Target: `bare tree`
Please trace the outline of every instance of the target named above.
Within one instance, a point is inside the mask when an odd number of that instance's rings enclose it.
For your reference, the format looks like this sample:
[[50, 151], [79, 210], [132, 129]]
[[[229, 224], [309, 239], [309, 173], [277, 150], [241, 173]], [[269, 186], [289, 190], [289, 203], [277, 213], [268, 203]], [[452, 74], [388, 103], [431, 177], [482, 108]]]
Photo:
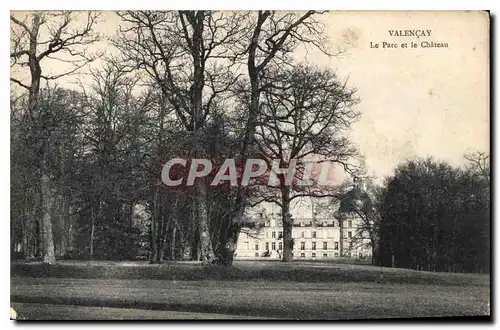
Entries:
[[468, 168], [478, 173], [488, 180], [490, 179], [490, 155], [485, 152], [476, 151], [478, 152], [466, 154], [464, 157], [469, 163]]
[[269, 73], [264, 82], [269, 86], [263, 94], [256, 135], [256, 141], [261, 156], [270, 166], [273, 161], [278, 161], [281, 166], [298, 167], [292, 178], [287, 174], [278, 176], [278, 182], [263, 187], [264, 200], [276, 202], [282, 208], [283, 230], [283, 262], [292, 260], [293, 243], [292, 236], [293, 220], [290, 214], [290, 203], [297, 198], [306, 197], [340, 197], [339, 182], [337, 186], [330, 186], [320, 181], [328, 179], [327, 172], [310, 175], [308, 184], [298, 184], [297, 179], [304, 177], [306, 166], [313, 172], [313, 166], [338, 164], [349, 174], [354, 174], [357, 169], [355, 164], [356, 151], [345, 136], [346, 131], [360, 114], [352, 109], [359, 102], [355, 95], [355, 90], [340, 81], [330, 70], [298, 65], [289, 69], [275, 74]]
[[[183, 12], [151, 12], [147, 11], [129, 12], [119, 13], [123, 21], [119, 36], [114, 43], [120, 49], [124, 59], [134, 69], [143, 69], [150, 83], [158, 87], [175, 112], [178, 121], [182, 123], [192, 139], [192, 155], [198, 157], [204, 153], [199, 140], [215, 106], [222, 105], [243, 73], [239, 68], [245, 68], [250, 87], [250, 92], [245, 106], [245, 122], [240, 153], [243, 162], [255, 152], [254, 139], [261, 93], [267, 87], [262, 84], [263, 74], [268, 67], [288, 65], [292, 62], [293, 53], [299, 45], [310, 45], [326, 52], [326, 40], [323, 35], [324, 26], [314, 17], [317, 13], [313, 11], [302, 13], [282, 13], [270, 11], [228, 13], [203, 11]], [[248, 191], [244, 188], [237, 190], [232, 220], [227, 223], [226, 234], [219, 236], [226, 238], [226, 242], [220, 242], [226, 249], [218, 258], [225, 264], [231, 264], [247, 200]], [[206, 203], [206, 183], [197, 185], [198, 223], [204, 253], [203, 260], [213, 259], [208, 233]]]
[[[354, 234], [349, 242], [351, 248], [360, 247], [370, 247], [372, 254], [372, 263], [374, 263], [376, 258], [378, 239], [378, 226], [381, 218], [380, 209], [384, 192], [384, 188], [374, 185], [372, 181], [368, 178], [361, 179], [359, 177], [353, 185], [345, 192], [340, 200], [340, 204], [335, 213], [341, 223], [343, 229], [343, 223], [345, 219], [350, 217], [356, 220], [356, 226]], [[341, 256], [343, 252], [343, 247], [341, 243]], [[341, 239], [343, 239], [343, 232], [341, 232]]]
[[[47, 156], [46, 135], [50, 133], [48, 127], [49, 123], [44, 122], [47, 118], [38, 107], [39, 96], [42, 79], [49, 81], [73, 74], [96, 58], [86, 52], [86, 46], [98, 41], [98, 36], [94, 34], [92, 30], [99, 15], [88, 11], [86, 21], [81, 27], [76, 14], [70, 11], [62, 12], [36, 12], [26, 15], [23, 19], [15, 13], [10, 17], [11, 23], [11, 67], [29, 67], [29, 84], [14, 77], [10, 78], [12, 82], [26, 89], [28, 93], [28, 104], [24, 118], [28, 127], [38, 130], [30, 133], [37, 159], [37, 174], [40, 182], [35, 183], [38, 187], [37, 213], [41, 221], [43, 241], [43, 260], [47, 263], [55, 263], [55, 258], [51, 217], [49, 211], [53, 196], [49, 183], [50, 179], [46, 170]], [[42, 61], [49, 59], [72, 64], [72, 68], [64, 72], [51, 75], [45, 74], [42, 68]]]
[[[169, 102], [177, 117], [188, 133], [192, 141], [191, 154], [192, 158], [202, 158], [204, 154], [202, 144], [203, 130], [215, 105], [223, 101], [233, 83], [238, 79], [238, 75], [233, 74], [232, 65], [224, 62], [224, 55], [238, 37], [244, 17], [236, 13], [229, 13], [205, 11], [157, 12], [148, 11], [130, 12], [119, 13], [127, 27], [121, 29], [119, 37], [115, 40], [115, 44], [120, 50], [124, 59], [132, 69], [140, 69], [146, 72], [149, 81], [160, 89], [165, 100]], [[207, 183], [202, 179], [196, 186], [197, 221], [203, 261], [210, 262], [215, 258], [210, 238], [207, 205]]]
[[[316, 15], [323, 12], [309, 11], [300, 13], [292, 12], [260, 11], [254, 14], [249, 15], [245, 29], [245, 38], [241, 38], [239, 43], [235, 44], [231, 56], [233, 61], [245, 63], [249, 82], [249, 92], [244, 97], [246, 107], [245, 116], [246, 120], [244, 137], [242, 141], [240, 155], [243, 162], [257, 154], [255, 138], [260, 110], [261, 94], [269, 87], [263, 81], [267, 70], [272, 67], [288, 68], [293, 62], [293, 54], [299, 45], [306, 47], [315, 47], [327, 55], [332, 56], [328, 48], [329, 43], [323, 32], [324, 26], [320, 21], [316, 19]], [[234, 214], [228, 228], [226, 247], [226, 252], [223, 258], [223, 264], [231, 264], [236, 246], [239, 233], [243, 223], [245, 208], [248, 204], [249, 191], [247, 187], [240, 187], [236, 195]]]

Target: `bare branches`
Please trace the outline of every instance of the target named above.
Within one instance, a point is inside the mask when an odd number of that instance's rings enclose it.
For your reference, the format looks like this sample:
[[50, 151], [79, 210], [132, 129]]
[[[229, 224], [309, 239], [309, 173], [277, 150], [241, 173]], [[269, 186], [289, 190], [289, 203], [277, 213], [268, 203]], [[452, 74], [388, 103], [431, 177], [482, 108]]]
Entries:
[[30, 90], [31, 86], [26, 85], [24, 84], [20, 81], [12, 77], [10, 77], [10, 80], [15, 83], [24, 88], [28, 90]]
[[[41, 41], [40, 44], [48, 44], [47, 49], [41, 52], [37, 57], [38, 61], [50, 54], [65, 51], [72, 56], [77, 56], [86, 57], [84, 51], [76, 51], [77, 46], [84, 46], [89, 45], [99, 40], [99, 35], [93, 33], [92, 31], [100, 14], [89, 12], [87, 14], [86, 22], [83, 27], [72, 29], [69, 28], [70, 24], [76, 20], [73, 16], [73, 12], [69, 11], [64, 13], [50, 15], [47, 19], [47, 29], [49, 33], [49, 36], [46, 41]], [[53, 18], [54, 22], [50, 19]]]
[[26, 33], [31, 37], [33, 37], [32, 31], [31, 30], [26, 24], [26, 23], [19, 20], [12, 15], [10, 17], [11, 22], [16, 23], [14, 24], [18, 25], [23, 28]]
[[471, 164], [469, 164], [469, 168], [482, 174], [485, 178], [489, 179], [490, 175], [490, 156], [488, 153], [484, 152], [476, 151], [478, 152], [467, 154], [463, 157]]
[[263, 154], [270, 154], [286, 161], [293, 159], [304, 159], [312, 157], [318, 158], [318, 163], [322, 161], [328, 161], [340, 164], [347, 170], [351, 170], [350, 162], [356, 155], [356, 151], [344, 135], [345, 131], [360, 114], [352, 109], [357, 103], [354, 91], [339, 81], [335, 75], [328, 71], [309, 67], [298, 66], [290, 70], [267, 75], [263, 82], [271, 81], [273, 86], [264, 91], [264, 99], [261, 106], [261, 112], [259, 117], [258, 142]]
[[[31, 23], [18, 19], [15, 15], [11, 15], [11, 65], [29, 66], [32, 84], [29, 86], [14, 78], [10, 80], [29, 90], [34, 87], [37, 91], [40, 87], [39, 79], [55, 80], [65, 76], [73, 75], [88, 64], [97, 58], [97, 54], [88, 54], [85, 48], [99, 40], [99, 36], [92, 31], [100, 14], [90, 12], [86, 13], [86, 22], [79, 26], [79, 15], [69, 11], [61, 12], [36, 12], [27, 16], [32, 18]], [[48, 75], [42, 73], [41, 61], [46, 58], [73, 65], [72, 68], [62, 72]], [[28, 59], [19, 63], [22, 58]]]
[[126, 29], [120, 29], [120, 35], [113, 42], [120, 51], [125, 62], [135, 69], [144, 69], [148, 76], [149, 83], [159, 87], [165, 97], [175, 110], [179, 119], [189, 131], [203, 126], [214, 106], [222, 103], [228, 96], [230, 89], [239, 78], [239, 74], [233, 75], [231, 71], [231, 64], [224, 61], [223, 56], [231, 48], [230, 44], [239, 32], [240, 15], [206, 11], [157, 12], [153, 11], [131, 11], [119, 13], [121, 19], [129, 25]]

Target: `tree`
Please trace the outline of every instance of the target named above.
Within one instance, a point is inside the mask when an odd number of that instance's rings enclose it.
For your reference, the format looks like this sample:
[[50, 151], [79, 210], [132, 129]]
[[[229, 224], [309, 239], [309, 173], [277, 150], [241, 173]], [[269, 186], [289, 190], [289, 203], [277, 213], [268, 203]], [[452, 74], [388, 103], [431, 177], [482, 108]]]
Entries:
[[354, 217], [359, 222], [355, 232], [351, 240], [351, 245], [364, 246], [367, 240], [372, 251], [372, 264], [376, 263], [375, 262], [378, 249], [378, 228], [380, 221], [380, 200], [384, 193], [384, 188], [375, 185], [368, 179], [358, 179], [349, 190], [345, 192], [341, 198], [336, 215], [339, 219], [341, 231], [340, 233], [341, 245], [340, 255], [343, 256], [343, 226], [344, 218]]
[[[92, 32], [98, 15], [88, 12], [87, 17], [87, 22], [82, 28], [74, 27], [76, 20], [73, 12], [61, 12], [55, 13], [35, 12], [23, 20], [11, 14], [11, 66], [29, 67], [29, 85], [14, 77], [10, 77], [12, 82], [26, 89], [28, 93], [27, 108], [23, 118], [30, 132], [25, 132], [34, 146], [33, 151], [37, 157], [35, 161], [37, 177], [35, 184], [37, 197], [36, 202], [36, 217], [40, 219], [43, 242], [43, 261], [47, 263], [55, 263], [55, 257], [51, 216], [49, 211], [55, 194], [50, 187], [50, 178], [47, 172], [47, 163], [50, 152], [47, 145], [48, 136], [57, 123], [48, 121], [58, 119], [50, 115], [50, 109], [41, 109], [39, 105], [39, 97], [42, 79], [47, 81], [57, 79], [74, 73], [94, 59], [85, 52], [85, 46], [93, 43], [99, 39]], [[51, 75], [44, 74], [41, 63], [47, 59], [72, 63], [73, 67], [69, 70], [62, 73]], [[66, 58], [55, 58], [56, 54], [66, 56]]]
[[345, 136], [346, 131], [359, 115], [353, 108], [359, 100], [354, 96], [355, 90], [342, 83], [330, 70], [301, 65], [297, 65], [276, 73], [269, 73], [263, 82], [269, 86], [263, 93], [256, 135], [256, 141], [260, 154], [270, 166], [275, 159], [282, 166], [299, 164], [299, 169], [292, 179], [287, 175], [279, 175], [279, 181], [263, 188], [263, 200], [276, 202], [282, 209], [283, 229], [283, 261], [291, 261], [293, 246], [292, 236], [293, 220], [290, 214], [290, 203], [297, 198], [339, 196], [338, 187], [332, 187], [321, 183], [321, 174], [311, 177], [307, 185], [299, 185], [294, 179], [303, 176], [306, 165], [338, 164], [347, 172], [353, 174], [356, 169], [354, 165], [355, 150]]
[[[134, 12], [130, 11], [119, 14], [124, 22], [131, 26], [127, 29], [123, 29], [120, 37], [115, 41], [115, 45], [119, 48], [125, 61], [134, 69], [144, 70], [152, 84], [160, 89], [163, 97], [173, 109], [178, 119], [188, 133], [192, 142], [190, 148], [191, 158], [204, 158], [205, 152], [202, 147], [201, 138], [214, 106], [222, 102], [230, 87], [237, 77], [233, 77], [230, 65], [221, 65], [223, 55], [238, 36], [241, 19], [238, 14], [230, 14], [219, 12], [199, 11], [160, 12], [144, 11]], [[215, 257], [210, 239], [209, 226], [209, 216], [207, 210], [207, 184], [203, 179], [195, 187], [198, 231], [202, 254], [201, 258], [205, 262], [212, 262]]]
[[[79, 196], [80, 234], [79, 247], [91, 260], [96, 256], [103, 258], [115, 257], [121, 258], [134, 250], [132, 242], [135, 232], [131, 222], [135, 204], [141, 197], [145, 174], [141, 166], [144, 158], [142, 146], [145, 142], [140, 137], [146, 135], [145, 126], [151, 100], [146, 92], [134, 97], [133, 92], [138, 79], [126, 71], [115, 59], [107, 58], [99, 70], [91, 70], [91, 80], [89, 89], [81, 88], [89, 111], [82, 126], [84, 133], [84, 149], [77, 179]], [[108, 233], [114, 233], [113, 242], [109, 241]], [[123, 248], [130, 248], [130, 252], [124, 252]], [[124, 243], [124, 247], [115, 246]]]
[[[202, 147], [201, 138], [215, 108], [223, 109], [228, 97], [234, 97], [234, 87], [242, 75], [238, 69], [245, 64], [250, 88], [248, 102], [241, 106], [245, 111], [244, 122], [239, 154], [244, 162], [254, 153], [254, 139], [260, 94], [266, 88], [261, 84], [263, 72], [269, 67], [289, 63], [294, 50], [301, 44], [308, 44], [325, 50], [321, 24], [313, 17], [317, 12], [311, 11], [303, 14], [262, 11], [257, 13], [245, 12], [228, 13], [203, 11], [189, 12], [158, 12], [142, 11], [119, 13], [125, 25], [121, 30], [121, 35], [114, 42], [123, 55], [123, 59], [132, 69], [143, 70], [151, 85], [158, 87], [191, 139], [190, 152], [194, 159], [207, 153]], [[231, 265], [238, 235], [242, 225], [248, 190], [243, 188], [237, 190], [230, 218], [220, 231], [218, 237], [227, 241], [216, 243], [222, 248], [215, 257], [211, 248], [208, 229], [207, 183], [202, 180], [196, 187], [196, 207], [197, 223], [202, 249], [202, 259], [206, 262], [213, 261]]]
[[[269, 68], [289, 67], [293, 62], [293, 53], [299, 45], [315, 47], [327, 55], [331, 56], [328, 50], [328, 41], [323, 33], [324, 26], [314, 17], [322, 12], [310, 11], [303, 13], [280, 13], [273, 11], [260, 11], [253, 15], [249, 16], [244, 32], [244, 38], [240, 39], [238, 43], [234, 45], [232, 56], [234, 62], [239, 61], [245, 63], [246, 67], [249, 87], [249, 93], [245, 92], [241, 93], [240, 98], [243, 102], [245, 123], [241, 146], [239, 154], [243, 164], [247, 159], [257, 156], [255, 138], [261, 106], [261, 95], [269, 86], [263, 81]], [[231, 265], [239, 233], [244, 223], [244, 212], [249, 203], [248, 199], [250, 194], [248, 187], [241, 187], [237, 191], [232, 215], [227, 227], [227, 234], [226, 251], [222, 257], [222, 263]]]
[[480, 175], [486, 180], [490, 180], [490, 155], [484, 152], [476, 151], [478, 152], [466, 154], [464, 157], [468, 162], [466, 166], [467, 169]]
[[379, 252], [377, 257], [380, 265], [409, 268], [432, 271], [456, 271], [479, 272], [489, 271], [489, 199], [488, 182], [466, 168], [455, 168], [443, 162], [437, 162], [431, 159], [418, 159], [409, 161], [398, 166], [393, 177], [388, 178], [386, 188], [381, 207], [381, 220], [379, 228]]

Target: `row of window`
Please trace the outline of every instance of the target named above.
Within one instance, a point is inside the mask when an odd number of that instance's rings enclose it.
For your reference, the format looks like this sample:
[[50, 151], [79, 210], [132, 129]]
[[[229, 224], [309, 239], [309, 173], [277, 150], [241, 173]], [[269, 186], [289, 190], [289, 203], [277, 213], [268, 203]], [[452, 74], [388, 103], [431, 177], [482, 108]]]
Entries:
[[[323, 258], [327, 258], [329, 256], [328, 253], [323, 253], [322, 256]], [[300, 257], [303, 258], [307, 257], [306, 256], [305, 253], [300, 253]], [[316, 258], [317, 256], [317, 254], [312, 252], [311, 257]], [[259, 257], [261, 256], [257, 251], [255, 254], [255, 257]], [[334, 256], [338, 257], [340, 253], [336, 252], [335, 251]], [[294, 257], [294, 253], [292, 253], [292, 257]], [[361, 253], [360, 256], [361, 258]]]
[[[276, 242], [271, 242], [271, 249], [272, 251], [276, 251]], [[327, 250], [328, 248], [328, 242], [324, 241], [326, 242], [323, 242], [323, 250]], [[300, 250], [305, 250], [305, 242], [300, 242]], [[334, 242], [334, 250], [338, 250], [339, 248], [339, 242]], [[278, 242], [278, 250], [282, 250], [283, 248], [283, 244], [282, 242]], [[316, 250], [317, 248], [317, 244], [316, 242], [312, 242], [312, 250]], [[269, 242], [265, 242], [265, 250], [268, 251], [270, 246]], [[255, 245], [255, 250], [258, 251], [259, 249], [259, 245], [257, 242]]]
[[[271, 234], [271, 238], [276, 238], [281, 239], [282, 237], [282, 231], [279, 231], [278, 233], [278, 237], [276, 237], [276, 231], [272, 231]], [[314, 230], [311, 234], [313, 239], [317, 238], [317, 232], [315, 231]], [[350, 238], [352, 238], [352, 232], [350, 231], [347, 232], [347, 237]], [[305, 234], [304, 231], [302, 231], [300, 236], [302, 237], [300, 238], [305, 238]], [[266, 231], [266, 238], [268, 238], [268, 234]]]
[[[328, 242], [323, 242], [323, 250], [327, 250], [328, 248]], [[334, 242], [334, 250], [338, 250], [339, 248], [339, 242]], [[305, 242], [301, 242], [300, 245], [300, 250], [305, 250]], [[316, 250], [316, 246], [317, 246], [316, 242], [312, 242], [311, 250]]]
[[[276, 232], [274, 231], [272, 232], [271, 233], [271, 238], [276, 238]], [[278, 239], [282, 238], [282, 231], [279, 231], [278, 234]], [[267, 237], [267, 232], [266, 235]]]
[[[347, 222], [347, 226], [348, 228], [352, 228], [353, 227], [352, 220], [348, 220]], [[335, 221], [332, 222], [332, 227], [335, 227]], [[279, 225], [281, 226], [282, 224], [280, 223]]]
[[[271, 244], [271, 248], [274, 252], [276, 249], [276, 242], [272, 242]], [[278, 250], [283, 250], [283, 244], [282, 242], [278, 242]], [[266, 242], [265, 245], [265, 250], [268, 251], [269, 251], [269, 242]], [[259, 250], [259, 245], [257, 242], [255, 245], [255, 250]]]

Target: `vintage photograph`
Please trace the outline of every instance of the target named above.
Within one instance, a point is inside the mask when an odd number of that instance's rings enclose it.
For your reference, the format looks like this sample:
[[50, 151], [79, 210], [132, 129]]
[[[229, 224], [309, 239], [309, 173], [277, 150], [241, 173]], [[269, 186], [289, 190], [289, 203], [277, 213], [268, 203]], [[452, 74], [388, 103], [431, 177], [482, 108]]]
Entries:
[[490, 44], [490, 14], [486, 11], [172, 11], [10, 11], [10, 319], [17, 321], [60, 320], [222, 320], [414, 320], [458, 318], [491, 319]]

